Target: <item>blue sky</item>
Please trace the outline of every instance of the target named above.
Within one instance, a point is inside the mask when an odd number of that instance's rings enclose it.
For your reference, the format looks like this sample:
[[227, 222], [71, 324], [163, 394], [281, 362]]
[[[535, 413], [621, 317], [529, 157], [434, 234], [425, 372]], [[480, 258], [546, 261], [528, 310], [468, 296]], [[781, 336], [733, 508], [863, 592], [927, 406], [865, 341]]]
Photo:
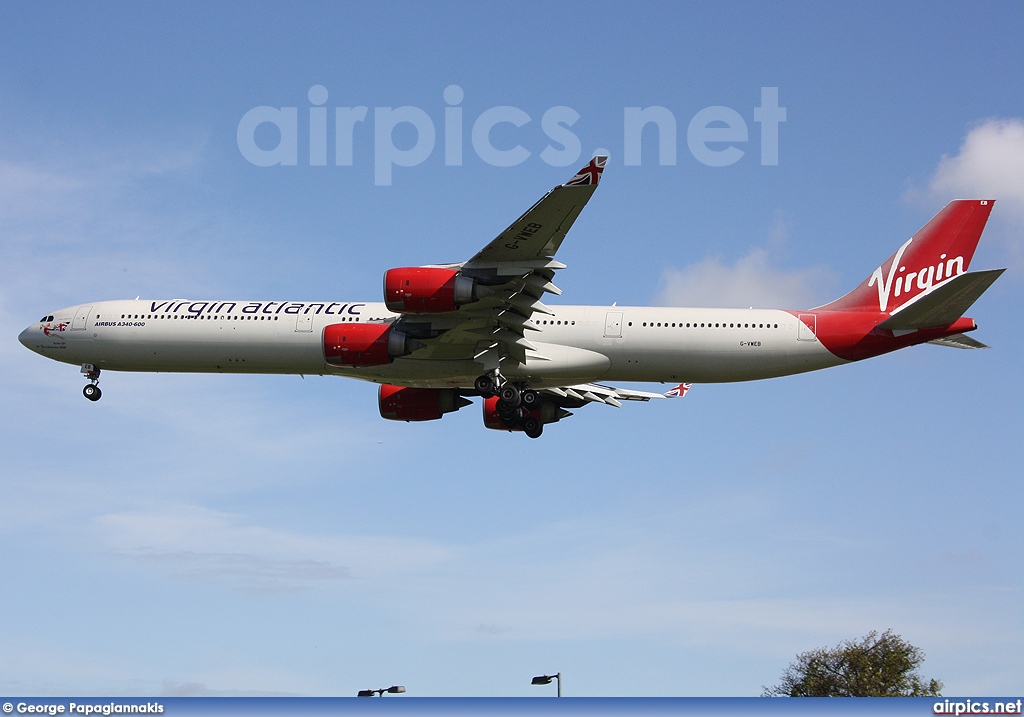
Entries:
[[[682, 4], [364, 4], [104, 5], [3, 5], [0, 11], [0, 353], [9, 375], [0, 416], [0, 692], [28, 694], [341, 694], [400, 682], [414, 695], [545, 695], [529, 677], [560, 670], [572, 695], [754, 695], [777, 678], [796, 653], [890, 627], [927, 652], [924, 674], [944, 680], [947, 695], [1024, 692], [1024, 545], [1019, 307], [1024, 291], [1024, 8], [1019, 4]], [[582, 162], [598, 147], [612, 154], [601, 186], [559, 252], [564, 303], [812, 306], [836, 297], [859, 282], [952, 197], [998, 199], [973, 267], [1010, 269], [972, 309], [988, 352], [926, 346], [820, 373], [749, 384], [696, 386], [684, 401], [588, 408], [534, 440], [484, 429], [476, 406], [420, 426], [380, 420], [374, 386], [334, 378], [104, 374], [102, 402], [85, 402], [77, 369], [44, 360], [16, 343], [17, 332], [49, 310], [86, 301], [142, 297], [377, 300], [386, 268], [467, 259], [547, 190], [576, 170], [545, 163], [541, 117], [552, 107], [573, 108]], [[437, 130], [437, 145], [417, 166], [394, 168], [391, 186], [375, 184], [375, 112], [404, 106], [420, 108]], [[243, 115], [259, 106], [298, 108], [298, 163], [258, 167], [242, 157], [236, 134]], [[352, 166], [321, 165], [308, 162], [310, 89], [327, 88], [326, 108], [367, 106], [368, 120], [355, 126]], [[706, 107], [730, 107], [750, 130], [739, 161], [723, 168], [701, 164], [686, 145], [689, 120]], [[648, 128], [639, 166], [624, 166], [624, 108], [663, 106], [677, 120], [676, 164], [660, 164], [656, 135]], [[531, 121], [494, 128], [492, 144], [531, 153], [517, 166], [493, 167], [471, 145], [471, 126], [494, 107], [518, 107]], [[777, 166], [762, 165], [755, 112], [763, 87], [776, 87], [785, 112]], [[463, 89], [463, 164], [444, 165], [445, 87]], [[394, 130], [395, 147], [409, 150], [420, 140], [408, 124]]]

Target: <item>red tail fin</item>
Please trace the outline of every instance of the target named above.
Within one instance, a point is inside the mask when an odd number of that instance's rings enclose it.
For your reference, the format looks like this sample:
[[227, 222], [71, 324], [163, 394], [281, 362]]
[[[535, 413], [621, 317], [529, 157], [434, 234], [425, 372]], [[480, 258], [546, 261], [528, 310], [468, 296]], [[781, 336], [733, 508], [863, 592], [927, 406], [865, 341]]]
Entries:
[[843, 310], [891, 312], [933, 286], [967, 271], [995, 200], [955, 200], [946, 205], [942, 210], [854, 290], [837, 300], [818, 308], [822, 310]]

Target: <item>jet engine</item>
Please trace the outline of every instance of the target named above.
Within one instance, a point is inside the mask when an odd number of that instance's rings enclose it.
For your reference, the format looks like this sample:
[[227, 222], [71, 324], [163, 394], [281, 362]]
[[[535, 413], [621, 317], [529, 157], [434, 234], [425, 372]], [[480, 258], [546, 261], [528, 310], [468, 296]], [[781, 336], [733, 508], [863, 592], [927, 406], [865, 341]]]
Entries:
[[476, 280], [459, 274], [457, 270], [435, 267], [407, 267], [390, 269], [384, 274], [384, 295], [387, 308], [395, 313], [418, 314], [435, 314], [455, 311], [460, 305], [476, 301], [478, 297], [478, 286]]
[[380, 415], [385, 419], [409, 422], [414, 421], [424, 421], [440, 419], [443, 414], [456, 411], [472, 402], [460, 396], [455, 389], [439, 389], [406, 387], [382, 384], [379, 389], [379, 405]]
[[323, 351], [327, 363], [338, 366], [372, 366], [390, 363], [397, 357], [408, 354], [417, 347], [418, 342], [409, 338], [402, 332], [395, 330], [388, 324], [372, 323], [365, 324], [355, 323], [344, 323], [327, 325], [323, 333]]

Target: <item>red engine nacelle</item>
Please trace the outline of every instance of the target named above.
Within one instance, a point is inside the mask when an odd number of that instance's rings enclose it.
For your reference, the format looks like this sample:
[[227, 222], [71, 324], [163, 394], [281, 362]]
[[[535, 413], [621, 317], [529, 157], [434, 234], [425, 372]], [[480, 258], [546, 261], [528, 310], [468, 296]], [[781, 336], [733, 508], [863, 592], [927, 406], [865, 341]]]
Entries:
[[397, 357], [410, 353], [409, 341], [404, 333], [393, 330], [389, 324], [376, 324], [345, 323], [326, 326], [323, 333], [323, 351], [327, 363], [339, 366], [372, 366], [390, 363]]
[[469, 277], [461, 276], [457, 270], [441, 268], [421, 267], [407, 267], [388, 270], [384, 276], [384, 296], [386, 305], [389, 310], [398, 313], [427, 314], [443, 313], [455, 311], [459, 305], [475, 301], [477, 293], [476, 281]]
[[438, 389], [406, 387], [382, 384], [379, 389], [379, 406], [380, 414], [384, 419], [403, 421], [424, 421], [440, 419], [443, 414], [456, 411], [463, 406], [470, 405], [471, 401], [459, 396], [455, 389]]

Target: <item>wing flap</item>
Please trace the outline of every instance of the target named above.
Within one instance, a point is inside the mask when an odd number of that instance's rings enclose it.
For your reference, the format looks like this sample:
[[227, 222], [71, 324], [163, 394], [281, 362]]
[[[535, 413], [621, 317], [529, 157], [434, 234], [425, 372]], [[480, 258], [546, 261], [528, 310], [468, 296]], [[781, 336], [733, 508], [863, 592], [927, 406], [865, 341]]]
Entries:
[[577, 408], [588, 403], [602, 403], [616, 407], [622, 407], [622, 401], [647, 401], [672, 397], [672, 391], [664, 394], [607, 386], [595, 383], [540, 389], [541, 393], [554, 397], [556, 404], [566, 400], [572, 403], [569, 407]]

